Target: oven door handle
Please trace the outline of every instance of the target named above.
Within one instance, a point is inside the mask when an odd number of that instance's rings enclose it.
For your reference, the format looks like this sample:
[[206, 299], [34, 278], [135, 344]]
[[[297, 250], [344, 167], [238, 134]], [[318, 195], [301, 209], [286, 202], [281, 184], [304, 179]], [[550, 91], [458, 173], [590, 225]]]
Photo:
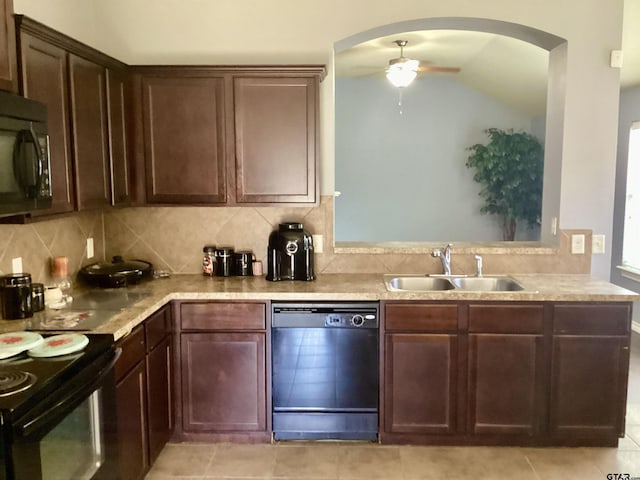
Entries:
[[86, 399], [103, 381], [112, 370], [122, 352], [122, 348], [117, 348], [109, 362], [100, 370], [91, 382], [71, 391], [51, 407], [47, 409], [39, 415], [27, 421], [16, 428], [18, 434], [23, 437], [27, 437], [49, 425], [58, 418], [63, 418]]

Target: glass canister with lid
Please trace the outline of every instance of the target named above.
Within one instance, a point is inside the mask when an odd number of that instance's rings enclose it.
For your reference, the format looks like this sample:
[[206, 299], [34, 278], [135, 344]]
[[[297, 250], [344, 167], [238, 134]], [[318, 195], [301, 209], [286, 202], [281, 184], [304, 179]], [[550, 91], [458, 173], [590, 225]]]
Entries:
[[208, 276], [214, 276], [216, 273], [216, 262], [215, 253], [216, 247], [213, 245], [205, 245], [203, 248], [203, 260], [202, 267], [203, 275]]

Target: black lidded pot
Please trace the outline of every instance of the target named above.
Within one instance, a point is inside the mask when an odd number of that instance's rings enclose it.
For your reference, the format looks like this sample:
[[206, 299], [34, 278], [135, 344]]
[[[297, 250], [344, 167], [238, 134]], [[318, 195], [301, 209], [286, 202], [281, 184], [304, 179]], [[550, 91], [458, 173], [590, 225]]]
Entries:
[[33, 316], [32, 299], [32, 286], [31, 275], [28, 273], [15, 273], [0, 277], [0, 295], [2, 306], [2, 315], [4, 319], [12, 320], [28, 318]]

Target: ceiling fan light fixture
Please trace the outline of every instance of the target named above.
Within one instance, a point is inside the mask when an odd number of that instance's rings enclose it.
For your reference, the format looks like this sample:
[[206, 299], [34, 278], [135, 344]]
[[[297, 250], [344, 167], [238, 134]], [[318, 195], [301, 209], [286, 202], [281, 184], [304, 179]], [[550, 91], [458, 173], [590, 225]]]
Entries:
[[403, 58], [391, 64], [387, 69], [386, 74], [387, 79], [397, 88], [404, 88], [411, 84], [416, 77], [419, 65], [417, 60]]

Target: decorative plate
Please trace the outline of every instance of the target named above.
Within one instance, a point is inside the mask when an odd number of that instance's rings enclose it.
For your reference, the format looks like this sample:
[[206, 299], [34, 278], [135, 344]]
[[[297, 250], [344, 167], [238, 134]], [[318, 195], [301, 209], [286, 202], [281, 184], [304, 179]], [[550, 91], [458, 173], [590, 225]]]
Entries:
[[40, 334], [33, 332], [19, 331], [17, 332], [11, 332], [0, 335], [0, 350], [4, 351], [8, 350], [13, 351], [22, 351], [37, 347], [43, 342], [43, 338]]
[[8, 359], [9, 358], [19, 354], [23, 352], [25, 350], [21, 349], [13, 350], [14, 349], [2, 348], [4, 349], [0, 349], [0, 360]]
[[28, 355], [32, 357], [51, 357], [69, 354], [81, 350], [89, 343], [89, 338], [82, 334], [69, 333], [65, 334], [57, 335], [45, 338], [43, 343], [39, 346], [28, 350]]

